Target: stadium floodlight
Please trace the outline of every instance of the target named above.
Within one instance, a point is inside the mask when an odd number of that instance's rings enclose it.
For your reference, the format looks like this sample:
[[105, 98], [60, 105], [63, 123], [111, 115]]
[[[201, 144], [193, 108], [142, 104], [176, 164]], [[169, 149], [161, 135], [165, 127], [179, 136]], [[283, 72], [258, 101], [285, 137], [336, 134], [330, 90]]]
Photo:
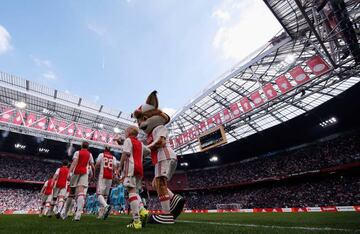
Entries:
[[19, 143], [18, 143], [13, 146], [17, 149], [19, 149], [23, 150], [27, 147], [26, 146]]
[[208, 160], [211, 162], [217, 162], [218, 161], [218, 157], [217, 156], [213, 156]]
[[180, 163], [180, 166], [187, 167], [189, 164], [187, 162], [184, 162]]
[[45, 148], [40, 148], [38, 149], [40, 153], [49, 153], [50, 150]]
[[335, 124], [337, 123], [337, 119], [336, 117], [332, 117], [328, 119], [319, 123], [320, 126], [324, 128]]
[[16, 101], [14, 104], [17, 108], [22, 109], [24, 109], [27, 105], [25, 102], [21, 101]]
[[120, 133], [120, 129], [118, 127], [114, 127], [114, 129], [113, 129], [115, 133]]

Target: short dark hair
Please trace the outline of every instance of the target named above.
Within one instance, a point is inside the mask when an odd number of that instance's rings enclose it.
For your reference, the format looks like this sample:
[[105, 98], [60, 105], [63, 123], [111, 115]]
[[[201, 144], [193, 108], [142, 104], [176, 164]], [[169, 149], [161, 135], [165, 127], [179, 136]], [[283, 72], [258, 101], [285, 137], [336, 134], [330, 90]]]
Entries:
[[110, 152], [111, 149], [110, 146], [105, 146], [104, 152], [105, 151]]
[[88, 149], [89, 147], [89, 142], [85, 141], [83, 142], [82, 143], [81, 148], [84, 149]]
[[67, 166], [68, 164], [68, 159], [67, 161], [66, 159], [62, 161], [62, 164], [63, 166]]

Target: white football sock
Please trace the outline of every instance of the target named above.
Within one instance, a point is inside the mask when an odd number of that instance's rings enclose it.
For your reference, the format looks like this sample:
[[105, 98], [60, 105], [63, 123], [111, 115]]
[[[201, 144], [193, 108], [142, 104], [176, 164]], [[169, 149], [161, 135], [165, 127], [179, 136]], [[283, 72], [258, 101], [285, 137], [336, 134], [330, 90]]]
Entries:
[[135, 221], [139, 221], [140, 220], [139, 211], [139, 201], [136, 193], [130, 193], [129, 196], [129, 201], [132, 214], [133, 218]]
[[98, 195], [98, 200], [102, 207], [103, 205], [103, 207], [107, 206], [107, 204], [103, 195]]
[[83, 193], [79, 193], [77, 197], [77, 213], [81, 214], [81, 213], [83, 210], [84, 205], [85, 201], [85, 196], [87, 196]]

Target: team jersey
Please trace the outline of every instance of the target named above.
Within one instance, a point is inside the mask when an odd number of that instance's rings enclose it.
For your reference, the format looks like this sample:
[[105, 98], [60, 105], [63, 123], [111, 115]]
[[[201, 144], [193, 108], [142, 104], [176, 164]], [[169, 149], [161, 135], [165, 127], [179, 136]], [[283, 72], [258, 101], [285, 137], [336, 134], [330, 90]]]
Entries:
[[47, 180], [44, 185], [44, 189], [43, 194], [46, 195], [51, 195], [53, 190], [54, 182], [55, 181], [51, 178], [52, 179]]
[[112, 179], [113, 177], [113, 172], [115, 171], [117, 163], [116, 159], [112, 154], [108, 152], [103, 152], [105, 153], [100, 153], [97, 159], [96, 158], [96, 163], [100, 165], [100, 171], [99, 178], [108, 179]]
[[147, 149], [137, 138], [133, 137], [129, 137], [125, 139], [123, 146], [123, 152], [124, 152], [130, 155], [126, 158], [122, 171], [123, 176], [136, 176], [142, 178], [143, 176], [143, 152], [148, 150]]
[[177, 157], [175, 153], [171, 147], [170, 148], [170, 144], [168, 140], [168, 132], [165, 126], [161, 125], [156, 127], [155, 127], [149, 135], [148, 133], [147, 139], [147, 143], [148, 145], [156, 141], [161, 137], [164, 137], [166, 140], [166, 144], [162, 147], [156, 150], [151, 150], [151, 156], [153, 165], [157, 164], [157, 162], [165, 160], [173, 159], [177, 159]]
[[67, 179], [69, 172], [69, 168], [67, 166], [63, 166], [59, 168], [58, 168], [55, 173], [56, 176], [57, 174], [57, 180], [56, 187], [59, 188], [64, 188], [66, 187]]
[[73, 160], [78, 159], [77, 165], [76, 166], [74, 170], [74, 174], [80, 175], [84, 174], [88, 174], [88, 166], [89, 164], [93, 164], [94, 162], [92, 155], [87, 149], [82, 149], [80, 150], [75, 152], [73, 158]]

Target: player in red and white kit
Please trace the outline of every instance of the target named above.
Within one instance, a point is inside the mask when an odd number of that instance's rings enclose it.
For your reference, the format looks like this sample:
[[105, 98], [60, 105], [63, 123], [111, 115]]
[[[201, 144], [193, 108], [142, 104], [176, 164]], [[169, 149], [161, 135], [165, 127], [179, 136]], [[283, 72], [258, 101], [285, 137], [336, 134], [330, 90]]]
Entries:
[[[60, 219], [60, 214], [61, 210], [63, 207], [67, 190], [67, 180], [69, 173], [68, 161], [64, 160], [61, 167], [57, 169], [53, 177], [55, 184], [53, 191], [53, 196], [52, 209], [56, 210], [56, 217]], [[54, 205], [56, 205], [56, 209], [54, 209]]]
[[110, 192], [111, 187], [114, 173], [116, 173], [117, 162], [115, 157], [111, 154], [109, 146], [106, 146], [104, 152], [99, 154], [96, 160], [96, 164], [95, 169], [100, 168], [96, 192], [97, 193], [97, 197], [101, 207], [99, 213], [98, 218], [106, 219], [110, 213], [111, 209], [111, 206], [107, 204], [107, 198]]
[[141, 229], [145, 224], [147, 220], [149, 212], [143, 207], [143, 204], [139, 195], [137, 192], [141, 189], [143, 174], [143, 156], [150, 154], [150, 150], [140, 142], [137, 138], [138, 132], [138, 128], [134, 126], [129, 126], [125, 131], [125, 136], [126, 138], [123, 145], [123, 151], [120, 162], [120, 169], [122, 170], [121, 174], [124, 179], [123, 184], [127, 190], [129, 194], [129, 198], [128, 199], [133, 218], [133, 222], [127, 225], [128, 228]]
[[40, 192], [42, 196], [42, 205], [40, 209], [40, 216], [49, 214], [52, 200], [52, 196], [53, 192], [54, 182], [53, 178], [49, 178], [44, 184]]
[[70, 193], [61, 214], [62, 219], [66, 219], [71, 203], [76, 195], [76, 200], [77, 210], [74, 217], [74, 221], [79, 221], [84, 207], [86, 194], [89, 181], [89, 175], [88, 166], [90, 165], [92, 171], [94, 171], [94, 161], [92, 155], [88, 150], [89, 146], [89, 142], [83, 142], [80, 150], [75, 152], [74, 154], [72, 163], [70, 167], [70, 171], [69, 175], [70, 181]]

